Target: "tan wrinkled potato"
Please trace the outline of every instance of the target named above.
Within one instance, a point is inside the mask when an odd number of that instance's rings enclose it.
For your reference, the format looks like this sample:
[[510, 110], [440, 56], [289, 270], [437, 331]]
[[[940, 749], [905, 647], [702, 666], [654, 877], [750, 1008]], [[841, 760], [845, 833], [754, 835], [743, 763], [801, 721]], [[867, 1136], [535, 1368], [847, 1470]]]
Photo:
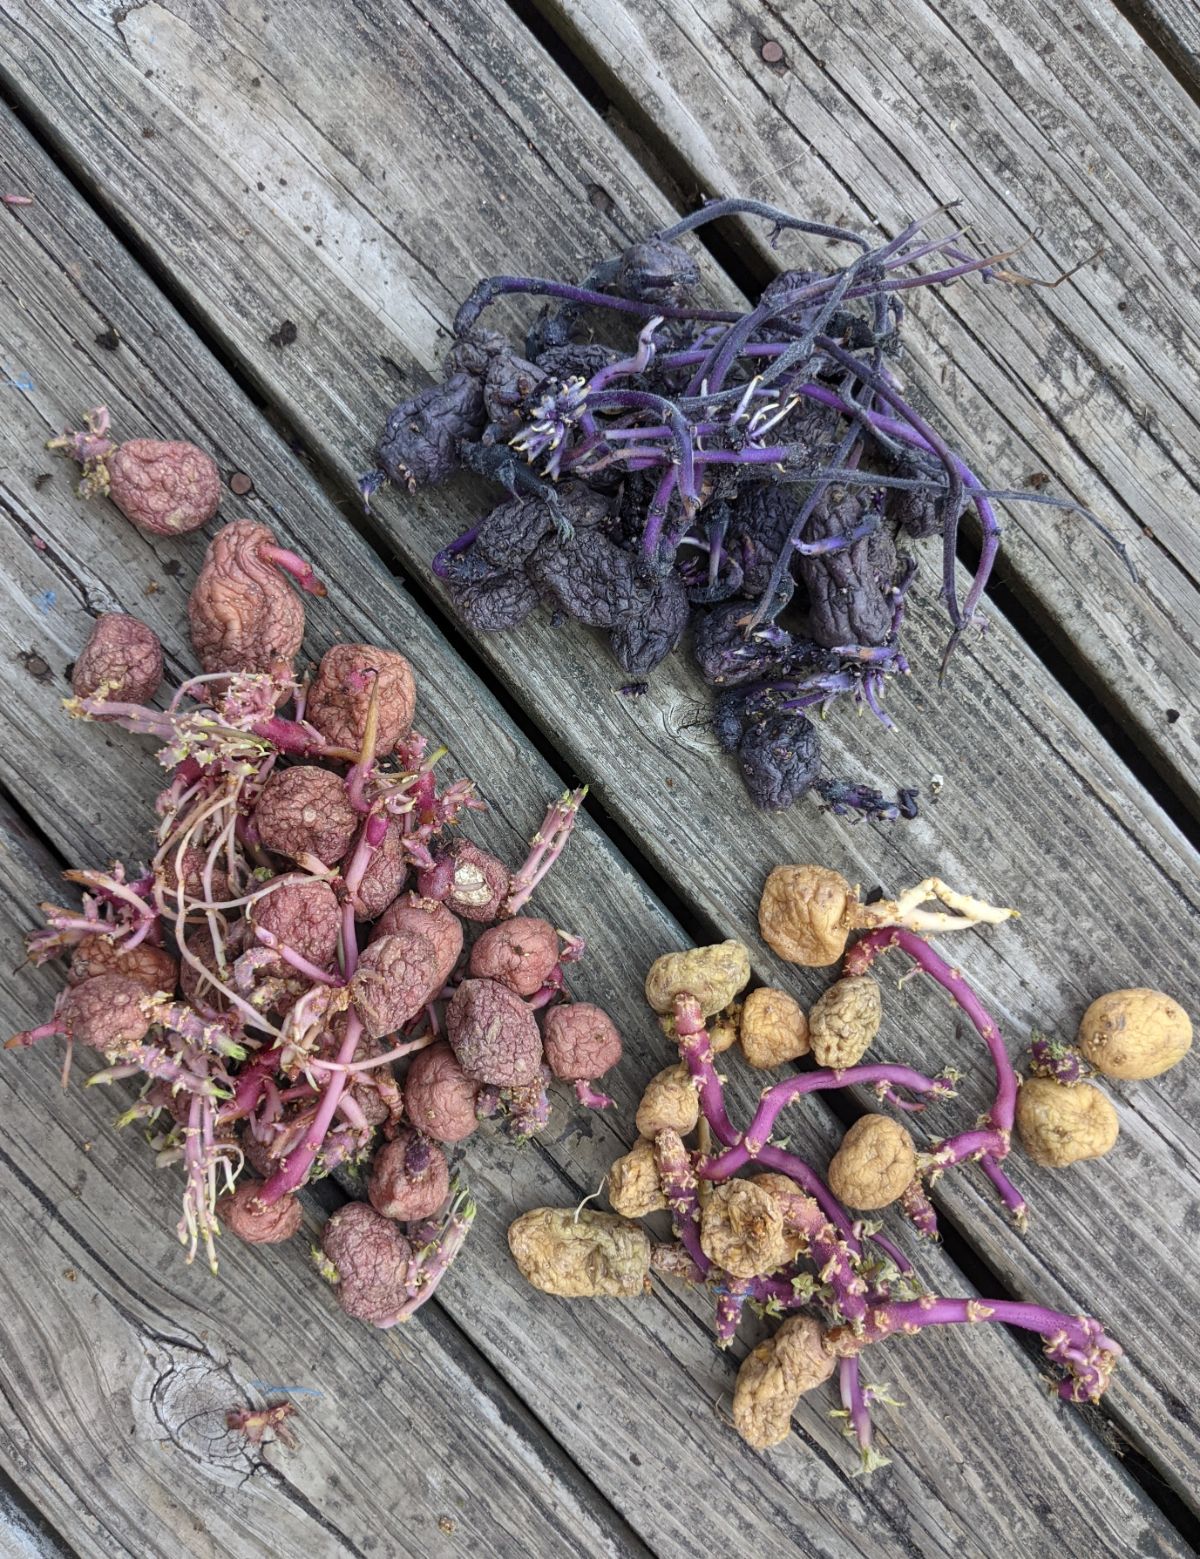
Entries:
[[808, 1022], [810, 1046], [815, 1060], [823, 1067], [841, 1070], [856, 1065], [863, 1057], [876, 1036], [882, 1020], [882, 994], [878, 983], [870, 974], [843, 977], [821, 995], [810, 1010]]
[[810, 1044], [808, 1021], [802, 1008], [788, 993], [769, 987], [761, 987], [751, 992], [744, 1001], [740, 1029], [740, 1039], [745, 1058], [751, 1066], [761, 1069], [776, 1068], [809, 1052]]
[[1015, 1117], [1017, 1130], [1025, 1150], [1034, 1161], [1046, 1167], [1065, 1167], [1075, 1162], [1103, 1156], [1115, 1145], [1119, 1130], [1117, 1114], [1112, 1104], [1099, 1089], [1088, 1083], [1066, 1085], [1051, 1079], [1034, 1077], [1023, 1081], [1018, 1092]]
[[912, 1137], [904, 1126], [889, 1117], [868, 1113], [849, 1129], [829, 1166], [828, 1182], [836, 1197], [853, 1209], [864, 1211], [882, 1209], [899, 1198], [916, 1174], [916, 1152]]
[[658, 1013], [672, 1013], [676, 996], [685, 993], [695, 997], [705, 1018], [711, 1017], [729, 1005], [750, 979], [750, 961], [748, 949], [740, 941], [728, 940], [721, 943], [663, 955], [654, 962], [646, 978], [645, 993], [650, 1006]]
[[793, 1262], [808, 1250], [808, 1237], [789, 1225], [789, 1210], [796, 1199], [811, 1204], [811, 1198], [806, 1197], [799, 1185], [788, 1176], [781, 1173], [768, 1171], [751, 1176], [751, 1183], [767, 1191], [779, 1204], [783, 1221], [783, 1234], [787, 1263]]
[[1144, 988], [1132, 988], [1106, 993], [1091, 1004], [1082, 1018], [1078, 1035], [1078, 1046], [1089, 1062], [1101, 1073], [1117, 1079], [1138, 1080], [1156, 1077], [1178, 1063], [1189, 1050], [1192, 1042], [1192, 1023], [1186, 1011], [1170, 995]]
[[752, 1447], [762, 1450], [784, 1442], [790, 1432], [792, 1415], [801, 1396], [826, 1381], [833, 1373], [837, 1358], [826, 1349], [820, 1323], [812, 1317], [800, 1315], [786, 1319], [775, 1335], [758, 1346], [747, 1356], [739, 1370], [733, 1398], [732, 1419], [738, 1434]]
[[778, 956], [806, 967], [823, 967], [836, 962], [842, 955], [858, 904], [856, 892], [842, 875], [830, 869], [813, 865], [788, 865], [775, 868], [766, 880], [759, 908], [759, 924], [763, 938]]
[[655, 1146], [652, 1140], [642, 1137], [634, 1145], [630, 1152], [617, 1159], [610, 1168], [607, 1188], [608, 1198], [615, 1212], [627, 1218], [640, 1218], [657, 1211], [665, 1210], [668, 1204], [662, 1190], [655, 1155]]
[[700, 1109], [698, 1094], [686, 1065], [680, 1063], [660, 1071], [647, 1085], [635, 1116], [636, 1127], [642, 1137], [653, 1139], [664, 1131], [673, 1130], [684, 1138], [696, 1127]]
[[585, 1209], [543, 1208], [531, 1209], [513, 1222], [508, 1231], [508, 1244], [518, 1268], [529, 1283], [544, 1292], [562, 1297], [633, 1297], [648, 1291], [651, 1248], [648, 1236], [638, 1225], [618, 1216]]
[[700, 1245], [709, 1259], [735, 1277], [746, 1278], [774, 1271], [785, 1263], [789, 1254], [780, 1202], [770, 1190], [749, 1180], [736, 1179], [715, 1184], [702, 1210], [700, 1228]]

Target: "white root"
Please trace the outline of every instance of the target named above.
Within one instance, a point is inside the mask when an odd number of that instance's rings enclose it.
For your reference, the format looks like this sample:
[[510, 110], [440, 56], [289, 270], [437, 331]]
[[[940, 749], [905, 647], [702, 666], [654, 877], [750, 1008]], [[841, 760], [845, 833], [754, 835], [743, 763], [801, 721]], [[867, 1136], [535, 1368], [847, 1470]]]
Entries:
[[[902, 893], [895, 901], [885, 901], [862, 907], [860, 913], [864, 924], [879, 926], [894, 925], [919, 933], [942, 932], [964, 929], [983, 923], [995, 925], [1020, 914], [1016, 909], [995, 906], [975, 897], [957, 892], [937, 877], [929, 877]], [[934, 898], [941, 900], [952, 913], [922, 909], [921, 905]]]

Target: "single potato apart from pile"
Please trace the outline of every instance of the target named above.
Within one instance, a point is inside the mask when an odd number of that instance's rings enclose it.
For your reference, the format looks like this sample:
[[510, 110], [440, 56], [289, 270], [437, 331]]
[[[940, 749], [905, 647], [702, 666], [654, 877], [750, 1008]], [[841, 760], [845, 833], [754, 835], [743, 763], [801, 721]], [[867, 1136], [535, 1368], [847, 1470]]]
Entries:
[[1164, 993], [1144, 988], [1129, 988], [1106, 993], [1091, 1004], [1082, 1018], [1078, 1035], [1078, 1048], [1097, 1071], [1115, 1079], [1140, 1080], [1155, 1077], [1177, 1064], [1190, 1049], [1193, 1035], [1191, 1019], [1179, 1003]]
[[1018, 1134], [1026, 1152], [1035, 1162], [1047, 1167], [1059, 1168], [1108, 1153], [1116, 1143], [1119, 1127], [1116, 1110], [1101, 1090], [1086, 1082], [1065, 1084], [1049, 1078], [1034, 1077], [1024, 1080], [1018, 1092], [1015, 1117]]
[[810, 1046], [809, 1028], [805, 1013], [796, 1000], [784, 991], [768, 987], [761, 987], [749, 993], [743, 1004], [739, 1033], [744, 1057], [750, 1065], [758, 1069], [771, 1069], [779, 1067], [808, 1053]]
[[842, 956], [850, 930], [856, 925], [857, 894], [841, 873], [816, 865], [786, 865], [775, 868], [766, 879], [759, 907], [759, 926], [764, 940], [780, 958], [808, 967], [823, 967], [834, 963]]
[[829, 1166], [828, 1182], [836, 1197], [853, 1209], [867, 1211], [882, 1209], [897, 1200], [916, 1175], [916, 1150], [912, 1137], [905, 1127], [891, 1118], [876, 1114], [866, 1114], [849, 1129]]
[[508, 1232], [509, 1248], [524, 1279], [545, 1293], [567, 1298], [630, 1297], [649, 1291], [651, 1251], [649, 1236], [638, 1225], [616, 1215], [581, 1209], [543, 1207], [530, 1210], [514, 1221]]

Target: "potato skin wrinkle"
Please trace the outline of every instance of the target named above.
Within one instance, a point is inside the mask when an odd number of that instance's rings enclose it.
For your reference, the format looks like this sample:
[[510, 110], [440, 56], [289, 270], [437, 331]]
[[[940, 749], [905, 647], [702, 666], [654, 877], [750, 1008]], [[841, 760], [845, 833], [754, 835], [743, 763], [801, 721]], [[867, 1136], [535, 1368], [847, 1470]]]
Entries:
[[847, 1132], [829, 1167], [828, 1181], [835, 1195], [853, 1209], [867, 1211], [882, 1209], [898, 1199], [916, 1175], [916, 1152], [912, 1137], [904, 1126], [889, 1117], [869, 1113], [859, 1119]]
[[1119, 1130], [1119, 1121], [1114, 1107], [1100, 1089], [1087, 1082], [1065, 1085], [1053, 1080], [1034, 1077], [1024, 1081], [1018, 1092], [1016, 1111], [1017, 1132], [1025, 1150], [1034, 1161], [1046, 1167], [1061, 1168], [1079, 1161], [1103, 1156], [1115, 1145]]
[[1081, 1020], [1078, 1038], [1079, 1047], [1086, 1059], [1099, 1071], [1109, 1077], [1128, 1080], [1141, 1080], [1156, 1077], [1178, 1063], [1191, 1047], [1193, 1035], [1191, 1019], [1177, 1001], [1161, 992], [1144, 988], [1130, 988], [1105, 994], [1091, 1004]]
[[567, 1298], [633, 1297], [649, 1291], [650, 1241], [644, 1230], [628, 1219], [587, 1209], [537, 1208], [522, 1215], [509, 1227], [508, 1244], [518, 1267], [525, 1279], [543, 1292]]

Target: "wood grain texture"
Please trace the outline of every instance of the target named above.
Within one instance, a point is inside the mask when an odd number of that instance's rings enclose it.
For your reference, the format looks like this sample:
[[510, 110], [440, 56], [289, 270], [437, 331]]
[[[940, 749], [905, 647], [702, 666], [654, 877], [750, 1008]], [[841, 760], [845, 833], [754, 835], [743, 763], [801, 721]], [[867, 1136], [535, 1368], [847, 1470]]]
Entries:
[[[1194, 166], [1200, 151], [1200, 111], [1107, 0], [1075, 0], [1049, 7], [1036, 0], [865, 0], [780, 6], [765, 0], [538, 1], [541, 8], [593, 65], [610, 95], [651, 146], [670, 144], [677, 176], [709, 194], [743, 192], [850, 227], [895, 230], [946, 200], [961, 202], [946, 222], [969, 223], [972, 252], [998, 252], [1030, 239], [1014, 265], [1050, 279], [1101, 250], [1079, 275], [1050, 291], [964, 284], [908, 297], [905, 376], [936, 422], [992, 484], [1021, 487], [1038, 472], [1100, 514], [1132, 547], [1143, 582], [1133, 590], [1103, 543], [1082, 521], [1026, 505], [1006, 505], [1001, 575], [1194, 809], [1200, 800], [1200, 729], [1193, 692], [1200, 627], [1194, 541], [1199, 505], [1200, 427], [1195, 408], [1200, 338], [1190, 301], [1199, 254]], [[773, 266], [804, 263], [804, 245], [785, 242], [772, 254], [760, 223], [741, 228], [746, 241]], [[781, 45], [785, 59], [772, 67], [760, 57], [766, 39]]]
[[[30, 1057], [41, 1070], [4, 1078], [31, 1110], [17, 1163], [54, 1208], [77, 1166], [79, 1134], [93, 1142], [87, 1174], [102, 1175], [111, 1235], [137, 1270], [123, 1278], [141, 1302], [167, 1318], [220, 1304], [227, 1352], [253, 1362], [253, 1379], [284, 1371], [288, 1351], [237, 1319], [245, 1305], [323, 1341], [314, 1362], [353, 1412], [363, 1379], [340, 1360], [343, 1346], [370, 1377], [396, 1369], [396, 1390], [418, 1402], [439, 1391], [456, 1407], [455, 1432], [439, 1418], [415, 1459], [414, 1479], [456, 1462], [476, 1412], [505, 1424], [514, 1413], [481, 1391], [479, 1404], [461, 1403], [463, 1362], [433, 1358], [422, 1333], [450, 1316], [647, 1542], [659, 1553], [683, 1555], [694, 1547], [695, 1512], [677, 1497], [681, 1485], [699, 1489], [714, 1543], [873, 1559], [882, 1544], [894, 1552], [985, 1555], [997, 1544], [1034, 1556], [1048, 1529], [1059, 1543], [1118, 1553], [1131, 1530], [1153, 1555], [1179, 1552], [1175, 1536], [1107, 1452], [1095, 1417], [1062, 1411], [1038, 1393], [1034, 1360], [1009, 1335], [986, 1331], [966, 1351], [952, 1334], [887, 1356], [886, 1371], [910, 1406], [881, 1432], [894, 1462], [885, 1482], [857, 1483], [827, 1400], [803, 1404], [796, 1439], [766, 1463], [745, 1450], [709, 1406], [729, 1392], [733, 1365], [713, 1352], [708, 1299], [666, 1292], [640, 1306], [558, 1306], [533, 1295], [514, 1274], [503, 1236], [512, 1213], [542, 1201], [571, 1204], [595, 1189], [612, 1158], [627, 1147], [640, 1084], [667, 1056], [630, 973], [685, 936], [591, 826], [583, 827], [539, 902], [556, 923], [584, 928], [592, 945], [577, 991], [610, 1004], [627, 1035], [629, 1061], [616, 1082], [617, 1116], [584, 1119], [560, 1096], [548, 1146], [520, 1154], [486, 1134], [470, 1145], [467, 1165], [486, 1212], [432, 1316], [395, 1344], [344, 1322], [297, 1258], [279, 1275], [274, 1252], [230, 1251], [235, 1289], [220, 1299], [202, 1272], [181, 1270], [170, 1235], [175, 1187], [109, 1130], [113, 1103], [87, 1095], [84, 1132], [75, 1094], [59, 1094], [50, 1057]], [[21, 298], [20, 340], [41, 386], [0, 433], [15, 506], [46, 543], [44, 552], [6, 537], [3, 557], [14, 574], [1, 659], [17, 671], [2, 728], [7, 753], [20, 733], [39, 751], [62, 734], [54, 794], [47, 795], [44, 763], [15, 762], [8, 776], [22, 801], [74, 859], [137, 849], [158, 777], [149, 761], [122, 763], [138, 743], [61, 719], [60, 678], [107, 586], [122, 604], [152, 617], [178, 661], [184, 595], [198, 563], [198, 543], [147, 544], [106, 505], [81, 506], [61, 475], [34, 493], [47, 408], [72, 405], [100, 386], [122, 420], [198, 436], [230, 468], [255, 473], [262, 507], [289, 542], [307, 544], [336, 585], [332, 600], [309, 619], [314, 650], [336, 633], [388, 638], [412, 654], [424, 689], [439, 688], [439, 730], [464, 768], [498, 777], [481, 837], [514, 857], [553, 778], [520, 744], [488, 694], [434, 637], [286, 451], [89, 214], [17, 137], [23, 160], [2, 166], [38, 181], [37, 224], [0, 259], [4, 298]], [[529, 1505], [581, 1530], [569, 1546], [637, 1553], [637, 1539], [605, 1524], [567, 1480], [562, 1462], [546, 1461], [536, 1497], [520, 1486], [524, 1445], [516, 1468], [487, 1463], [486, 1476], [514, 1519]], [[45, 1425], [22, 1470], [45, 1507], [59, 1514], [79, 1493], [49, 1467], [76, 1466]], [[365, 1423], [375, 1460], [405, 1461], [409, 1418], [387, 1398]], [[972, 1431], [1005, 1448], [1011, 1471], [1002, 1479], [960, 1449], [958, 1409], [977, 1395]], [[274, 1283], [304, 1288], [297, 1305], [239, 1298], [261, 1264]], [[47, 975], [23, 976], [8, 1000], [13, 1023], [29, 1022], [32, 992], [47, 990]], [[53, 890], [31, 869], [7, 868], [16, 907]], [[343, 1513], [360, 1484], [322, 1440]], [[107, 320], [125, 342], [118, 356], [99, 360], [89, 344]], [[962, 1293], [962, 1275], [934, 1252], [929, 1281]], [[177, 1513], [148, 1485], [143, 1497], [173, 1541]], [[51, 1117], [64, 1136], [44, 1170], [35, 1146]], [[540, 1527], [527, 1540], [534, 1551], [558, 1550], [557, 1526]], [[812, 1124], [823, 1154], [837, 1138], [823, 1110]], [[290, 1471], [294, 1484], [319, 1506], [325, 1485]], [[19, 644], [48, 661], [50, 680], [20, 660]], [[115, 1209], [134, 1194], [146, 1216], [128, 1224]], [[15, 964], [19, 909], [4, 934]], [[411, 1375], [404, 1361], [414, 1350], [430, 1375]], [[747, 1108], [757, 1083], [745, 1078], [737, 1098]], [[119, 1394], [126, 1378], [115, 1363], [105, 1370]]]
[[[84, 158], [88, 176], [158, 255], [197, 312], [347, 482], [365, 462], [384, 401], [401, 384], [418, 384], [441, 350], [436, 335], [474, 276], [492, 269], [580, 269], [583, 256], [664, 221], [664, 206], [622, 147], [595, 127], [577, 95], [535, 57], [507, 13], [466, 6], [432, 17], [415, 7], [357, 11], [354, 46], [360, 67], [320, 120], [321, 83], [337, 76], [346, 41], [317, 7], [287, 31], [238, 12], [213, 43], [206, 11], [144, 7], [113, 29], [31, 5], [20, 37], [21, 93]], [[634, 702], [613, 696], [621, 677], [586, 632], [538, 623], [477, 648], [708, 926], [754, 939], [756, 900], [765, 871], [778, 861], [814, 853], [864, 881], [898, 887], [933, 870], [1023, 906], [1023, 926], [963, 948], [973, 979], [1011, 1033], [1014, 1053], [1031, 1024], [1067, 1030], [1102, 985], [1158, 983], [1195, 1005], [1194, 968], [1187, 951], [1197, 915], [1196, 857], [995, 614], [987, 642], [960, 653], [950, 694], [938, 699], [928, 672], [898, 694], [899, 735], [872, 748], [871, 782], [942, 775], [942, 790], [919, 824], [892, 832], [852, 828], [803, 810], [746, 824], [744, 794], [702, 726], [708, 694], [678, 658], [657, 674], [650, 696]], [[1157, 1186], [1148, 1211], [1122, 1157], [1056, 1178], [1025, 1169], [1037, 1213], [1029, 1239], [1020, 1244], [967, 1176], [942, 1182], [941, 1203], [1016, 1289], [1079, 1310], [1102, 1310], [1130, 1353], [1109, 1399], [1120, 1423], [1190, 1499], [1200, 1434], [1184, 1389], [1200, 1375], [1185, 1295], [1200, 1279], [1200, 1258], [1187, 1232], [1198, 1198], [1195, 1069], [1128, 1093], [1124, 1132]], [[479, 489], [457, 484], [422, 501], [383, 500], [380, 517], [404, 565], [416, 570], [470, 517]], [[928, 1035], [937, 1035], [938, 1057], [968, 1067], [967, 1109], [985, 1098], [977, 1055], [951, 1029], [943, 1005], [911, 986], [886, 1043], [897, 1059], [929, 1061]], [[914, 615], [913, 663], [935, 666], [944, 626], [930, 606]], [[832, 768], [861, 768], [861, 742], [846, 719], [825, 735]], [[278, 349], [267, 338], [284, 315], [298, 322], [298, 348]], [[1144, 1290], [1139, 1273], [1179, 1275], [1163, 1292]], [[775, 969], [759, 963], [811, 997], [820, 982]]]

